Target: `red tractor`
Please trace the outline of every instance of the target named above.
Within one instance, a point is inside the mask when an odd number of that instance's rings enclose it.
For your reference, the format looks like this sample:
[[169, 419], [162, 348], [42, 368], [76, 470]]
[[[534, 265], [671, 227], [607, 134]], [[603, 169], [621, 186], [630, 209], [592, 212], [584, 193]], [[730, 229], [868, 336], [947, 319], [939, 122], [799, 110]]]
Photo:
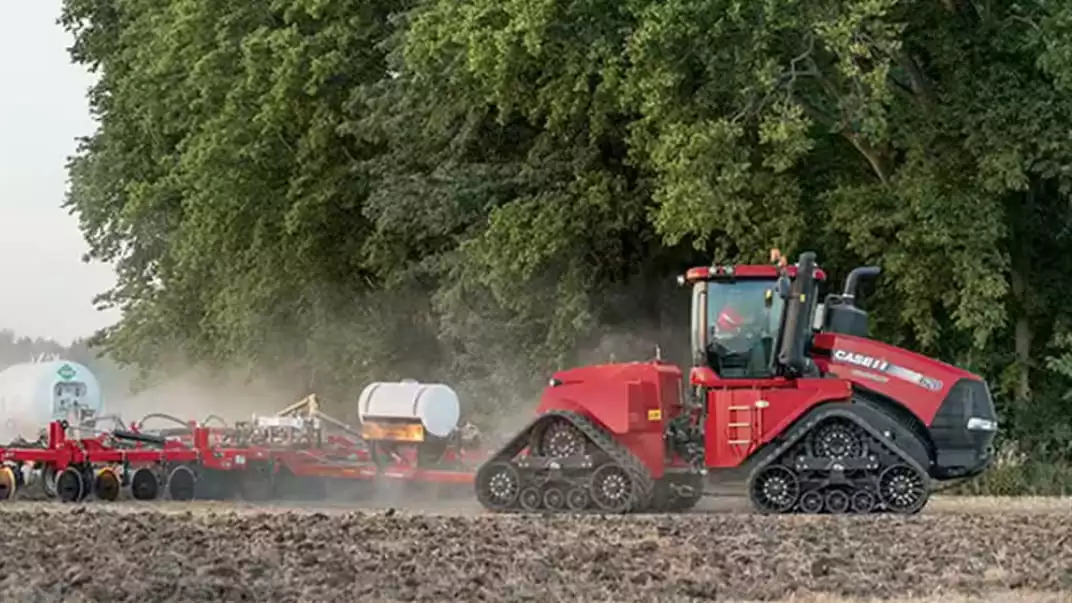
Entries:
[[633, 512], [682, 511], [697, 504], [709, 479], [720, 474], [743, 477], [753, 506], [765, 513], [916, 513], [926, 505], [933, 481], [978, 476], [988, 465], [998, 422], [986, 381], [962, 369], [868, 338], [868, 314], [853, 303], [858, 279], [879, 274], [878, 267], [857, 267], [848, 276], [842, 293], [827, 295], [824, 305], [815, 303], [825, 275], [808, 251], [792, 266], [774, 250], [771, 264], [691, 268], [678, 282], [693, 289], [691, 343], [694, 360], [684, 391], [682, 371], [660, 360], [581, 367], [556, 373], [543, 393], [536, 418], [479, 468], [475, 482], [476, 496], [487, 510]]

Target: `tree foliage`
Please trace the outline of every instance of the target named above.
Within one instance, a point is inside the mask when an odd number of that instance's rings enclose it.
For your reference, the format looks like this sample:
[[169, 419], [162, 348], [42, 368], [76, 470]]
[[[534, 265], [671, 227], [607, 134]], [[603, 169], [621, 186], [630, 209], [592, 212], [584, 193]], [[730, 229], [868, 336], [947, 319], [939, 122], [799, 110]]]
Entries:
[[992, 380], [1009, 434], [1028, 442], [1072, 422], [1062, 398], [1072, 379], [1072, 345], [1068, 336], [1072, 162], [1072, 7], [1060, 3], [945, 0], [279, 0], [245, 5], [208, 0], [66, 0], [62, 22], [76, 36], [71, 56], [102, 75], [90, 98], [101, 127], [71, 162], [70, 207], [78, 214], [95, 258], [119, 261], [120, 281], [103, 301], [123, 307], [123, 320], [98, 340], [116, 359], [152, 368], [179, 359], [223, 365], [245, 364], [323, 389], [343, 391], [370, 380], [414, 376], [460, 383], [491, 412], [540, 385], [548, 369], [580, 361], [610, 333], [634, 332], [647, 344], [684, 352], [685, 295], [669, 286], [673, 275], [692, 262], [761, 260], [769, 248], [814, 249], [835, 277], [860, 262], [880, 265], [884, 275], [869, 296], [877, 337], [974, 369]]

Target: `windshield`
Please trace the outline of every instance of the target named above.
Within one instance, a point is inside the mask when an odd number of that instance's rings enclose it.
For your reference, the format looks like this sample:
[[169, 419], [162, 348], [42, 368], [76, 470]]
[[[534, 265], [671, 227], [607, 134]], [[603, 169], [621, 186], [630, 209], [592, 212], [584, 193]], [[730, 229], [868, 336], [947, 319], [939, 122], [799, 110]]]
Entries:
[[[781, 319], [784, 300], [773, 292], [775, 281], [760, 279], [753, 280], [743, 279], [731, 282], [712, 281], [708, 283], [706, 310], [709, 364], [724, 377], [761, 377], [771, 375], [770, 362], [773, 343]], [[771, 306], [767, 308], [766, 301], [769, 291], [771, 296]]]

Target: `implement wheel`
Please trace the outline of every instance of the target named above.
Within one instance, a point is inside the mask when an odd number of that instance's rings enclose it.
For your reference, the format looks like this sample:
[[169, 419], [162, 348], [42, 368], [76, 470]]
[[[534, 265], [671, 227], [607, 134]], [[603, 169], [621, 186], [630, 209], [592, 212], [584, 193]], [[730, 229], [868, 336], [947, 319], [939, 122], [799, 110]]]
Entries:
[[13, 469], [7, 466], [2, 466], [0, 469], [0, 500], [9, 500], [14, 497], [17, 487], [17, 483], [16, 476]]
[[81, 500], [85, 497], [86, 486], [81, 471], [74, 467], [66, 467], [58, 476], [56, 480], [56, 489], [58, 498], [63, 502], [76, 502]]
[[172, 470], [168, 478], [167, 487], [168, 493], [172, 501], [188, 501], [194, 498], [196, 483], [196, 477], [191, 469], [184, 465], [179, 465]]
[[109, 467], [105, 467], [98, 471], [95, 479], [95, 485], [94, 489], [98, 499], [111, 502], [117, 500], [121, 489], [121, 483], [117, 474], [113, 468]]
[[160, 487], [158, 478], [153, 470], [147, 467], [142, 467], [133, 472], [131, 479], [131, 494], [135, 500], [143, 501], [156, 499], [159, 494]]

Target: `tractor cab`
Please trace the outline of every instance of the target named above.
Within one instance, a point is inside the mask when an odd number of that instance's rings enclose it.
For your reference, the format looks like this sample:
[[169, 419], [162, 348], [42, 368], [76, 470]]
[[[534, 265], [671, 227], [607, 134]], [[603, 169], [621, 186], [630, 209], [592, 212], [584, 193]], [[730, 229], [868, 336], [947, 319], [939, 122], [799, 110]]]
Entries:
[[[754, 265], [693, 267], [679, 280], [692, 284], [692, 349], [695, 366], [708, 366], [722, 379], [762, 379], [777, 375], [776, 351], [781, 339], [781, 331], [795, 267], [788, 267], [784, 271], [775, 266]], [[812, 284], [808, 299], [816, 287]]]
[[679, 283], [693, 285], [691, 347], [695, 366], [708, 366], [722, 379], [765, 379], [778, 376], [796, 377], [815, 371], [806, 354], [813, 333], [820, 330], [862, 336], [868, 335], [867, 313], [854, 304], [856, 285], [860, 277], [877, 275], [880, 269], [873, 267], [860, 267], [853, 270], [846, 280], [844, 293], [827, 295], [824, 305], [817, 303], [819, 285], [827, 279], [824, 271], [816, 265], [814, 253], [805, 252], [796, 265], [789, 265], [778, 250], [772, 250], [772, 265], [729, 265], [692, 268], [679, 278]]

